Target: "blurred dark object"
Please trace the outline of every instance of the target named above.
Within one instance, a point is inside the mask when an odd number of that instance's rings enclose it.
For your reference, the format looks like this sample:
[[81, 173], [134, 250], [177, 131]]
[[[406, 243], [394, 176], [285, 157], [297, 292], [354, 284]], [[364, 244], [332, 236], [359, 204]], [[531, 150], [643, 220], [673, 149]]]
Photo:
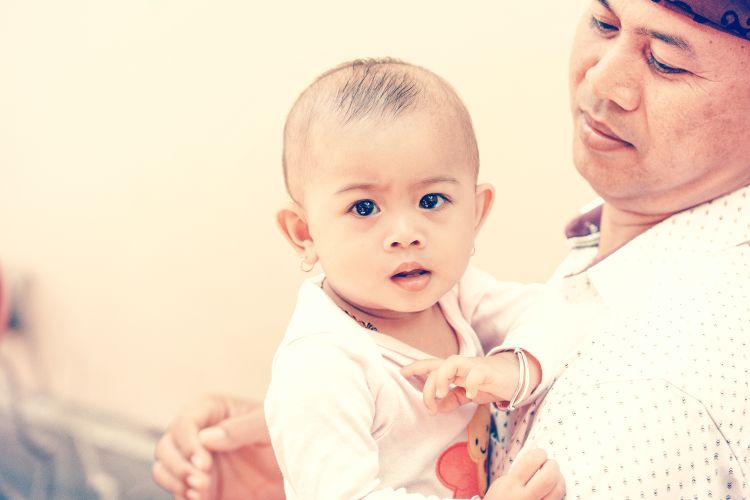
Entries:
[[[63, 500], [167, 500], [172, 498], [151, 481], [152, 449], [161, 431], [118, 419], [97, 414], [72, 406], [65, 406], [46, 397], [26, 396], [22, 407], [23, 425], [20, 431], [7, 403], [0, 398], [0, 440], [2, 451], [0, 455], [0, 499]], [[32, 439], [36, 450], [30, 450], [27, 439]]]
[[[151, 481], [152, 450], [161, 431], [147, 428], [109, 416], [88, 412], [82, 408], [66, 405], [49, 395], [28, 393], [20, 383], [12, 360], [0, 352], [0, 500], [166, 500], [171, 498]], [[22, 326], [18, 312], [19, 307], [14, 306], [7, 280], [0, 269], [0, 343], [8, 329], [20, 331]]]
[[9, 325], [10, 315], [9, 310], [10, 306], [10, 302], [7, 289], [3, 277], [2, 269], [0, 269], [0, 341], [2, 338], [3, 334]]

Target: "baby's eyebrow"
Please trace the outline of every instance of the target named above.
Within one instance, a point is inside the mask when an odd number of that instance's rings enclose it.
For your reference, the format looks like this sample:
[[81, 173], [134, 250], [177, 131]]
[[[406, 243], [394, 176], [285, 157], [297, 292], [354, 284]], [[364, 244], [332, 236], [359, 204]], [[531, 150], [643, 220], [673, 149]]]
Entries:
[[[380, 184], [368, 182], [362, 182], [358, 183], [354, 183], [348, 184], [337, 190], [334, 194], [338, 195], [346, 192], [360, 190], [374, 190], [378, 188]], [[445, 183], [460, 184], [457, 178], [450, 176], [436, 176], [420, 180], [413, 185], [419, 187], [440, 183]]]
[[374, 189], [377, 185], [373, 183], [352, 183], [354, 184], [349, 184], [336, 191], [335, 194], [339, 194], [350, 191], [359, 190], [369, 190]]
[[442, 183], [448, 183], [459, 184], [459, 180], [454, 177], [448, 176], [438, 176], [434, 177], [431, 177], [418, 182], [416, 185], [422, 186], [431, 184]]

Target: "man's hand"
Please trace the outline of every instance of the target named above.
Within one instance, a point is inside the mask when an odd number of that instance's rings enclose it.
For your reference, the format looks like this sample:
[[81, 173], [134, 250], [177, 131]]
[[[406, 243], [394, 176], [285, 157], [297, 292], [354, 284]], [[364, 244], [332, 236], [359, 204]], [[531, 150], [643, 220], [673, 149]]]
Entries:
[[549, 460], [545, 451], [538, 448], [522, 451], [513, 463], [508, 472], [494, 481], [490, 486], [483, 500], [557, 500], [563, 498], [566, 490], [565, 482], [558, 465], [554, 460]]
[[[455, 355], [444, 359], [434, 359], [417, 361], [403, 368], [401, 372], [406, 378], [416, 376], [427, 377], [423, 389], [423, 398], [425, 405], [432, 414], [451, 411], [470, 401], [480, 404], [495, 402], [506, 402], [512, 397], [519, 378], [518, 360], [514, 352], [507, 351], [486, 357], [468, 357]], [[534, 358], [527, 354], [530, 365], [530, 392], [539, 384], [541, 373], [538, 363]]]
[[157, 484], [174, 495], [176, 499], [205, 500], [232, 500], [236, 499], [255, 500], [280, 500], [284, 498], [282, 478], [271, 447], [261, 403], [222, 396], [208, 396], [195, 401], [176, 418], [159, 441], [156, 448], [152, 475]]

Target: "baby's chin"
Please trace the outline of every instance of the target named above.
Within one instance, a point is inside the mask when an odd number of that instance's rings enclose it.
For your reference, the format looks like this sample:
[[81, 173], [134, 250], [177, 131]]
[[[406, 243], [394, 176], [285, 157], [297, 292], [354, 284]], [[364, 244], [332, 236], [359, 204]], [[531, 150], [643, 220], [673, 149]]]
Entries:
[[424, 312], [435, 306], [442, 295], [448, 291], [436, 286], [436, 282], [419, 291], [409, 291], [395, 284], [384, 282], [385, 286], [369, 288], [352, 283], [342, 283], [326, 278], [327, 285], [340, 301], [344, 302], [353, 309], [359, 310], [377, 318], [395, 319], [401, 317], [405, 317]]
[[408, 301], [399, 300], [392, 303], [380, 303], [382, 304], [367, 303], [360, 305], [355, 305], [356, 308], [366, 312], [375, 317], [394, 319], [411, 316], [417, 314], [422, 313], [429, 310], [437, 304], [437, 300], [421, 301], [418, 300]]

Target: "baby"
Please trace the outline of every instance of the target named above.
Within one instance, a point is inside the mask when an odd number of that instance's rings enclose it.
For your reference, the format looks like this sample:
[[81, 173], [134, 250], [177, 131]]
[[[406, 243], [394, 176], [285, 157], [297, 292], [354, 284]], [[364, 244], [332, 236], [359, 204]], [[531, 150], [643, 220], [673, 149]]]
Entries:
[[487, 487], [486, 470], [489, 411], [474, 402], [497, 402], [513, 406], [535, 395], [542, 369], [533, 354], [517, 349], [483, 357], [488, 350], [500, 344], [511, 325], [518, 320], [536, 293], [535, 289], [502, 283], [469, 266], [475, 238], [493, 203], [493, 190], [488, 184], [477, 185], [478, 151], [469, 114], [450, 84], [425, 69], [392, 59], [348, 62], [323, 74], [299, 96], [288, 116], [285, 128], [283, 161], [286, 184], [292, 202], [276, 215], [282, 232], [301, 257], [300, 268], [309, 272], [318, 261], [325, 273], [303, 282], [287, 332], [274, 358], [272, 379], [264, 404], [273, 447], [284, 477], [286, 496], [291, 500], [462, 498], [516, 498], [560, 498], [565, 487], [557, 465], [540, 449], [519, 455], [510, 470]]

